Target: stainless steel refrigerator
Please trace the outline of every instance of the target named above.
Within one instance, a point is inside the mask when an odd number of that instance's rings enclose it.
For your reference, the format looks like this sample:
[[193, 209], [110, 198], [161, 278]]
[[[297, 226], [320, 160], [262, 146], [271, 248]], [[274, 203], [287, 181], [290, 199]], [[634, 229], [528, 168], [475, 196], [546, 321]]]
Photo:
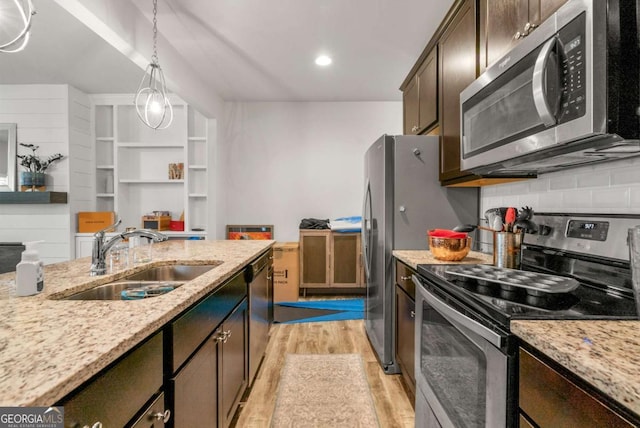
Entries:
[[392, 374], [400, 372], [395, 357], [395, 342], [394, 321], [395, 317], [394, 268], [392, 250], [428, 250], [427, 230], [435, 228], [452, 228], [459, 224], [477, 224], [479, 217], [479, 192], [477, 188], [442, 188], [439, 181], [439, 136], [398, 136], [382, 135], [367, 151], [365, 157], [365, 190], [363, 212], [362, 240], [366, 281], [365, 316], [365, 327], [370, 342], [385, 373]]

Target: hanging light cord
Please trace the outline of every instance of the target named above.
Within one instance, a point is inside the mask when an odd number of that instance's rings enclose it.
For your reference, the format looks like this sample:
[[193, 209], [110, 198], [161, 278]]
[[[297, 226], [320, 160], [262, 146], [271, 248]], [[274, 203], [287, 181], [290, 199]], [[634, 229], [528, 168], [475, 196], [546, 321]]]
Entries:
[[[19, 4], [18, 0], [14, 0], [14, 2], [18, 8], [24, 24], [24, 27], [20, 33], [12, 40], [0, 46], [0, 52], [11, 53], [23, 50], [29, 38], [29, 32], [31, 25], [32, 16], [36, 14], [36, 13], [31, 0], [27, 0], [28, 9], [27, 11]], [[14, 48], [13, 46], [22, 39], [23, 43], [19, 46]]]
[[157, 0], [153, 0], [153, 53], [151, 59], [153, 64], [158, 65], [157, 44]]

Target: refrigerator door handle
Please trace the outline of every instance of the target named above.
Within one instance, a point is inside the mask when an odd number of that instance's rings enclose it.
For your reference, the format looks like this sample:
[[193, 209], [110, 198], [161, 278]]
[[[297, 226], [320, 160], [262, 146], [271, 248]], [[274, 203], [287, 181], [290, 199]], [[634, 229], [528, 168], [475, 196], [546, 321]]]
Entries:
[[364, 261], [365, 279], [370, 278], [370, 239], [371, 221], [370, 216], [372, 211], [370, 181], [367, 179], [363, 208], [362, 240]]

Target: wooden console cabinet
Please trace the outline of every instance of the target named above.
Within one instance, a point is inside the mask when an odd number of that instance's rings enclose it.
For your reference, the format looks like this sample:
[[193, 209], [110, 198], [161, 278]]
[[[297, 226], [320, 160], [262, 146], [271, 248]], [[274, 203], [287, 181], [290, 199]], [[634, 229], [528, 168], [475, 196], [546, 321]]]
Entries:
[[302, 229], [300, 233], [300, 288], [355, 288], [363, 286], [363, 278], [361, 258], [361, 242], [360, 233], [341, 233], [328, 230], [312, 230]]

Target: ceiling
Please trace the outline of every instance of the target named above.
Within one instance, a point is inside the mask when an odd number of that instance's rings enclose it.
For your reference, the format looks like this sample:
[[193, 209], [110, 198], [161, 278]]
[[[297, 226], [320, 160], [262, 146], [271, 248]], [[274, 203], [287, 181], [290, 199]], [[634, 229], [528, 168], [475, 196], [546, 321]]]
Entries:
[[[213, 92], [228, 101], [401, 101], [399, 87], [454, 0], [280, 0], [276, 2], [261, 0], [158, 0], [159, 61], [163, 65], [163, 43], [169, 43], [202, 84], [204, 93]], [[142, 76], [141, 69], [51, 0], [33, 0], [38, 12], [33, 21], [31, 41], [23, 53], [0, 54], [0, 83], [68, 83], [88, 93], [129, 93], [135, 91]], [[148, 28], [136, 28], [136, 37], [152, 37], [152, 0], [101, 0], [107, 5], [111, 2], [129, 2], [150, 21], [142, 20]], [[322, 53], [332, 56], [333, 64], [327, 67], [316, 66], [313, 59]], [[182, 75], [167, 75], [168, 81], [179, 82]], [[151, 52], [139, 52], [149, 58]]]

